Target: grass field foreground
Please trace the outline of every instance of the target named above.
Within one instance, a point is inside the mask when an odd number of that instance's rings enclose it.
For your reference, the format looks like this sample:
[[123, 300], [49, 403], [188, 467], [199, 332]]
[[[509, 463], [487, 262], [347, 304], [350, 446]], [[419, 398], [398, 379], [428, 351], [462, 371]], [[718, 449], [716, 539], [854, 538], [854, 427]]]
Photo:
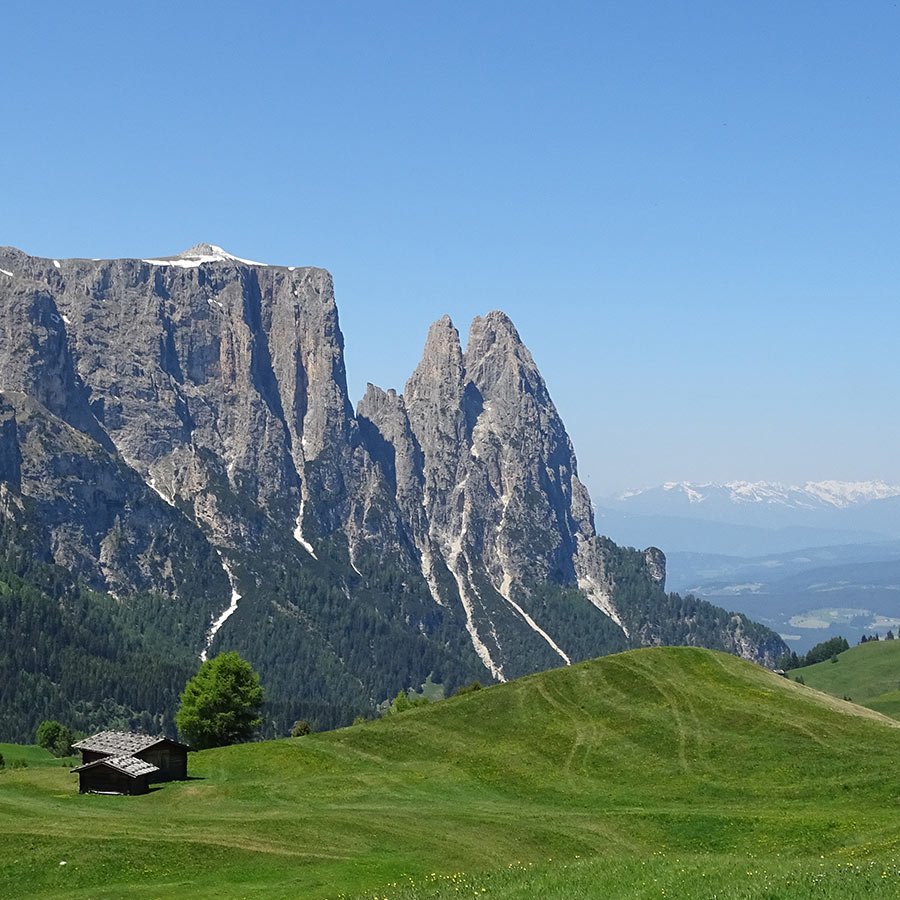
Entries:
[[113, 898], [386, 898], [400, 900], [468, 896], [521, 897], [813, 897], [900, 896], [898, 813], [900, 809], [900, 729], [878, 714], [827, 696], [730, 656], [693, 648], [656, 648], [625, 653], [543, 673], [360, 726], [308, 737], [223, 748], [191, 756], [191, 781], [168, 784], [144, 797], [79, 796], [74, 777], [58, 766], [37, 766], [0, 773], [0, 897], [109, 900]]

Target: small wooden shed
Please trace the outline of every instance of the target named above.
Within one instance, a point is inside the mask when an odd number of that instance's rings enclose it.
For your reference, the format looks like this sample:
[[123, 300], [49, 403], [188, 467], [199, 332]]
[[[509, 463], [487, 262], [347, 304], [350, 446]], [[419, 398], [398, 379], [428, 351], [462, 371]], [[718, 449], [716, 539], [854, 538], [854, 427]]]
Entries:
[[145, 761], [132, 756], [118, 756], [101, 758], [74, 768], [71, 772], [79, 774], [79, 793], [121, 794], [132, 795], [146, 794], [149, 790], [150, 780], [159, 771], [157, 767]]
[[150, 779], [151, 783], [187, 779], [187, 754], [190, 748], [186, 745], [163, 736], [154, 736], [129, 732], [103, 731], [74, 744], [73, 748], [81, 751], [83, 765], [114, 757], [134, 757], [152, 765], [156, 769]]

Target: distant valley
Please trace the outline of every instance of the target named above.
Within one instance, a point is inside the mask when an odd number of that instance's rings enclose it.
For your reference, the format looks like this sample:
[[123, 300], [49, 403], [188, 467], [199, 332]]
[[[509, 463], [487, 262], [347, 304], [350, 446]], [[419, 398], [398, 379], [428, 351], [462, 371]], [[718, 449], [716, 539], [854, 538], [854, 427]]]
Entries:
[[800, 653], [822, 640], [840, 633], [854, 644], [864, 634], [897, 630], [900, 623], [900, 488], [881, 482], [848, 483], [829, 481], [790, 486], [769, 483], [735, 482], [724, 484], [673, 483], [601, 499], [597, 514], [598, 528], [625, 545], [652, 540], [667, 548], [669, 585], [680, 592], [697, 594], [723, 606], [743, 609], [777, 630]]

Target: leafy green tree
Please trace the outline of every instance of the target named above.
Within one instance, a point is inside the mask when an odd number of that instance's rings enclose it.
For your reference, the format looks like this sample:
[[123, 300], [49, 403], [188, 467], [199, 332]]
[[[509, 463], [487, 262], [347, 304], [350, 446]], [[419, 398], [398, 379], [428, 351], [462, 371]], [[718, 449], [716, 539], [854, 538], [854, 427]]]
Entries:
[[180, 698], [180, 706], [175, 718], [176, 725], [181, 735], [196, 749], [224, 746], [248, 740], [262, 721], [260, 711], [265, 697], [257, 673], [236, 651], [219, 654], [203, 663], [195, 676], [188, 681]]
[[310, 723], [305, 719], [296, 721], [291, 729], [290, 736], [294, 738], [305, 736], [312, 733], [312, 729]]
[[36, 730], [36, 743], [57, 757], [64, 757], [70, 755], [72, 751], [72, 744], [74, 740], [74, 734], [68, 727], [55, 720], [43, 720]]

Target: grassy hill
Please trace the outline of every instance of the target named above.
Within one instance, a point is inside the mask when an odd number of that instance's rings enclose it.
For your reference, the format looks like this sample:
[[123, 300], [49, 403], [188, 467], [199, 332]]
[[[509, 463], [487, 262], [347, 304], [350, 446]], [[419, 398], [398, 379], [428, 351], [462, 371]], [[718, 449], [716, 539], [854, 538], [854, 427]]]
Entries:
[[870, 641], [851, 648], [839, 654], [835, 664], [828, 660], [789, 672], [791, 678], [802, 676], [806, 684], [838, 697], [850, 697], [854, 702], [879, 711], [894, 718], [900, 719], [900, 640], [887, 641]]
[[80, 763], [80, 756], [61, 758], [55, 757], [43, 748], [36, 745], [23, 745], [7, 743], [0, 743], [0, 754], [4, 759], [5, 765], [12, 768], [20, 766], [54, 766], [68, 769]]
[[308, 737], [223, 748], [191, 756], [191, 781], [166, 785], [142, 798], [78, 796], [75, 778], [58, 767], [32, 767], [0, 773], [0, 898], [297, 898], [386, 898], [400, 900], [470, 896], [515, 898], [644, 897], [895, 897], [900, 889], [897, 819], [900, 791], [894, 776], [900, 767], [900, 729], [878, 714], [813, 691], [732, 656], [687, 647], [633, 651], [535, 675], [365, 725]]

